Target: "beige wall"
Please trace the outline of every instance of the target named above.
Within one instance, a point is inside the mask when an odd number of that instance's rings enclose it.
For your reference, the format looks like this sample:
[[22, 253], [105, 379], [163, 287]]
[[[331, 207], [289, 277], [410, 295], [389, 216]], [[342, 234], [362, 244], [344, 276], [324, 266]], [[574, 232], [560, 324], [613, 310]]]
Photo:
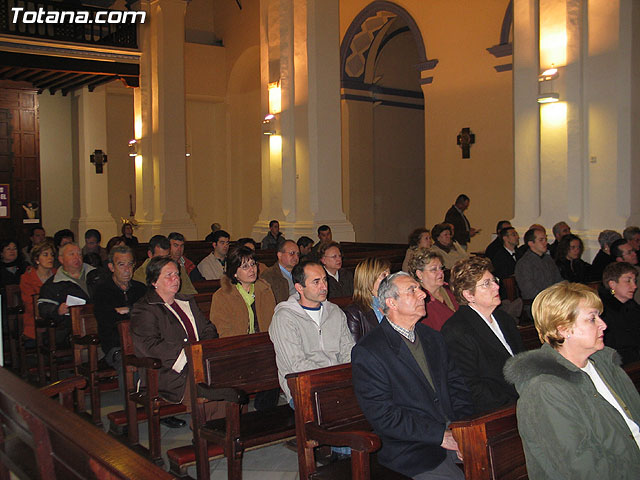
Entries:
[[[211, 223], [218, 222], [236, 238], [249, 235], [260, 211], [261, 203], [260, 148], [261, 137], [259, 47], [259, 0], [242, 1], [242, 10], [233, 2], [215, 0], [213, 4], [213, 18], [210, 24], [212, 29], [215, 21], [215, 35], [222, 39], [224, 47], [185, 44], [185, 81], [187, 96], [187, 140], [192, 148], [192, 156], [187, 160], [189, 200], [189, 210], [196, 224], [199, 237], [203, 238], [209, 231]], [[206, 23], [200, 18], [196, 23], [195, 18], [211, 13], [197, 0], [189, 6], [187, 14], [187, 28], [202, 28]]]
[[[425, 87], [425, 134], [426, 226], [430, 227], [444, 218], [444, 214], [459, 193], [466, 193], [473, 199], [468, 214], [473, 226], [484, 230], [471, 244], [471, 249], [482, 250], [490, 240], [497, 219], [513, 217], [513, 198], [512, 79], [511, 72], [497, 73], [493, 67], [498, 64], [509, 63], [510, 57], [495, 59], [485, 49], [498, 43], [502, 21], [508, 1], [471, 0], [466, 2], [426, 2], [422, 0], [399, 0], [395, 2], [411, 14], [422, 34], [428, 59], [439, 59], [439, 64], [427, 74], [434, 77], [433, 83]], [[341, 0], [341, 36], [343, 37], [353, 18], [370, 2], [362, 0]], [[456, 145], [456, 136], [463, 127], [469, 127], [476, 136], [476, 143], [471, 148], [471, 159], [461, 159], [461, 149]]]
[[[120, 227], [121, 218], [130, 218], [130, 195], [132, 195], [132, 204], [135, 212], [135, 168], [134, 159], [128, 155], [128, 141], [134, 137], [133, 89], [127, 88], [119, 82], [114, 82], [107, 87], [106, 109], [107, 113], [107, 147], [108, 159], [107, 170], [109, 175], [108, 179], [109, 199], [109, 211]], [[104, 238], [102, 243], [106, 245], [108, 239]]]
[[72, 147], [71, 110], [71, 96], [64, 97], [59, 93], [52, 96], [47, 93], [38, 96], [39, 108], [41, 191], [43, 225], [48, 235], [53, 235], [57, 230], [70, 227], [70, 220], [73, 215], [73, 198], [74, 184], [72, 176], [60, 172], [73, 172]]

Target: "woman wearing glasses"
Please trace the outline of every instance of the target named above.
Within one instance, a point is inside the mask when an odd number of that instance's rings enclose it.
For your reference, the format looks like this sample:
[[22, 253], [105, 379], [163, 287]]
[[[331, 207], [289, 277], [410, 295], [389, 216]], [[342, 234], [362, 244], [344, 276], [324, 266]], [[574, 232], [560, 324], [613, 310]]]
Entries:
[[267, 332], [275, 309], [275, 297], [268, 283], [258, 277], [258, 269], [255, 259], [255, 252], [246, 246], [235, 246], [230, 248], [227, 257], [225, 274], [221, 279], [221, 286], [212, 296], [210, 315], [210, 321], [217, 327], [220, 338], [262, 332]]
[[409, 272], [414, 278], [428, 294], [426, 300], [426, 310], [427, 314], [422, 322], [435, 330], [440, 331], [445, 322], [458, 310], [459, 306], [454, 296], [445, 283], [444, 278], [444, 271], [443, 258], [439, 253], [423, 249], [419, 249], [409, 262]]
[[450, 354], [461, 372], [472, 394], [472, 398], [476, 413], [486, 412], [516, 402], [518, 396], [514, 387], [505, 381], [502, 371], [505, 363], [508, 359], [524, 350], [521, 338], [514, 319], [506, 313], [497, 309], [501, 302], [499, 294], [499, 282], [491, 273], [492, 265], [489, 259], [478, 257], [472, 257], [454, 264], [451, 274], [451, 282], [454, 293], [461, 306], [441, 329]]

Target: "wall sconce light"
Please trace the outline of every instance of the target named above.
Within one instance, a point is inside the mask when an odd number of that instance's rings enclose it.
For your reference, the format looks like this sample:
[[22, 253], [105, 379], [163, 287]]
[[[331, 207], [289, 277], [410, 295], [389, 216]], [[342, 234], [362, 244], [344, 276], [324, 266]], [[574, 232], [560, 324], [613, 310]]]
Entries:
[[269, 82], [268, 87], [269, 114], [275, 115], [281, 113], [281, 92], [280, 81], [276, 82], [270, 83]]
[[136, 139], [133, 139], [129, 141], [128, 146], [129, 151], [128, 155], [131, 157], [136, 157], [138, 154], [138, 143]]
[[262, 122], [262, 130], [263, 134], [268, 136], [272, 135], [276, 135], [279, 128], [279, 123], [276, 115], [272, 114], [267, 114], [264, 118]]
[[107, 162], [107, 156], [101, 149], [96, 149], [93, 154], [90, 155], [90, 162], [95, 165], [97, 175], [103, 173], [103, 167]]
[[186, 144], [185, 147], [185, 157], [187, 157], [187, 158], [191, 156], [191, 148], [190, 144]]
[[559, 101], [559, 94], [557, 93], [549, 92], [551, 93], [541, 94], [537, 96], [537, 101], [539, 104], [543, 104], [557, 102]]
[[552, 64], [550, 68], [542, 72], [538, 77], [538, 89], [537, 102], [540, 104], [559, 102], [559, 94], [553, 91], [554, 89], [554, 80], [558, 78], [559, 74], [557, 68]]

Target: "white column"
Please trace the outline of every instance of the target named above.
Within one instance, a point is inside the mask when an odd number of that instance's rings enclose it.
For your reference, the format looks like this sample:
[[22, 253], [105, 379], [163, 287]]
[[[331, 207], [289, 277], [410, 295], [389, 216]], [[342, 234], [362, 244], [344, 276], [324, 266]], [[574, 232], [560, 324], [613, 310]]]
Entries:
[[[582, 237], [587, 248], [585, 259], [589, 261], [598, 250], [597, 237], [601, 230], [610, 228], [620, 231], [629, 223], [638, 220], [632, 200], [633, 179], [639, 172], [633, 169], [632, 152], [637, 151], [639, 139], [632, 137], [632, 92], [638, 81], [631, 73], [640, 60], [633, 57], [631, 36], [633, 17], [640, 15], [632, 0], [609, 1], [593, 0], [587, 3], [579, 0], [514, 0], [514, 81], [515, 217], [512, 223], [522, 230], [532, 223], [541, 223], [549, 229], [558, 221], [567, 221], [574, 232]], [[539, 106], [534, 102], [538, 91], [537, 75], [552, 64], [559, 68], [559, 78], [553, 81], [553, 90], [561, 97], [558, 103]]]
[[106, 92], [104, 87], [96, 89], [93, 93], [85, 87], [77, 92], [74, 103], [77, 115], [77, 128], [78, 136], [76, 153], [78, 161], [78, 202], [75, 209], [76, 214], [71, 221], [71, 227], [75, 232], [78, 243], [82, 245], [85, 231], [90, 228], [99, 229], [104, 240], [116, 235], [118, 225], [108, 210], [108, 179], [109, 163], [104, 165], [102, 174], [97, 174], [94, 164], [90, 163], [90, 156], [96, 150], [101, 150], [108, 156], [106, 148], [107, 143], [106, 114]]
[[332, 227], [334, 240], [353, 240], [355, 236], [353, 227], [347, 220], [342, 208], [342, 179], [339, 82], [339, 0], [261, 0], [261, 63], [264, 115], [268, 113], [267, 83], [279, 80], [281, 85], [282, 109], [278, 119], [281, 139], [265, 139], [263, 143], [263, 202], [261, 214], [251, 234], [258, 239], [267, 231], [269, 220], [273, 218], [280, 220], [281, 229], [288, 238], [298, 238], [301, 234], [316, 238], [316, 228], [324, 223]]
[[136, 219], [140, 226], [137, 234], [144, 241], [154, 234], [167, 234], [172, 231], [179, 231], [189, 239], [195, 239], [197, 234], [195, 225], [187, 210], [187, 194], [185, 145], [184, 25], [186, 5], [185, 0], [142, 0], [141, 7], [149, 12], [148, 17], [152, 20], [140, 26], [140, 47], [142, 51], [140, 85], [134, 100], [136, 131], [141, 157], [136, 160]]

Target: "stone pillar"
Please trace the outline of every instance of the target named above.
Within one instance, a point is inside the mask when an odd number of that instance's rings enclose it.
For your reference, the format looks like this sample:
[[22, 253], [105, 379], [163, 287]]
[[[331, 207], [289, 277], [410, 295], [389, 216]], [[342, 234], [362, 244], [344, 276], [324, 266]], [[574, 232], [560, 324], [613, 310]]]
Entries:
[[[638, 111], [633, 102], [632, 93], [640, 81], [629, 73], [638, 67], [639, 59], [634, 59], [632, 49], [632, 24], [639, 21], [640, 9], [633, 7], [633, 0], [608, 1], [594, 0], [585, 5], [582, 0], [514, 0], [514, 70], [515, 217], [513, 221], [522, 234], [531, 223], [541, 223], [549, 229], [559, 221], [567, 221], [575, 233], [583, 238], [586, 248], [585, 259], [589, 261], [598, 250], [597, 237], [601, 230], [609, 228], [621, 231], [628, 224], [639, 220], [632, 198], [633, 179], [639, 172], [633, 169], [632, 152], [637, 151], [638, 138], [632, 134], [632, 110]], [[536, 101], [539, 85], [536, 77], [553, 63], [560, 75], [549, 85], [560, 96], [557, 103], [538, 105]]]
[[140, 26], [139, 33], [140, 48], [142, 52], [140, 84], [134, 95], [135, 134], [139, 142], [138, 150], [139, 156], [136, 160], [136, 220], [140, 224], [136, 234], [143, 242], [155, 234], [167, 234], [172, 231], [180, 231], [188, 239], [197, 239], [196, 227], [187, 210], [185, 114], [184, 57], [184, 19], [187, 3], [183, 0], [142, 0], [140, 8], [146, 10], [151, 21]]
[[273, 218], [280, 220], [281, 229], [286, 237], [295, 239], [304, 234], [316, 239], [316, 228], [324, 223], [332, 227], [334, 240], [351, 240], [355, 238], [353, 227], [347, 220], [342, 208], [342, 183], [339, 81], [339, 0], [261, 0], [261, 53], [262, 103], [264, 116], [269, 113], [267, 86], [270, 82], [280, 81], [282, 111], [277, 116], [278, 136], [264, 139], [262, 162], [263, 179], [262, 210], [251, 234], [260, 239], [268, 229], [268, 222]]
[[117, 223], [109, 212], [108, 201], [108, 179], [109, 163], [103, 165], [103, 174], [97, 174], [95, 166], [90, 161], [90, 156], [97, 149], [102, 150], [108, 157], [107, 144], [106, 91], [104, 87], [96, 89], [93, 93], [85, 87], [77, 93], [73, 103], [76, 110], [77, 128], [78, 133], [76, 151], [78, 162], [78, 200], [75, 211], [76, 215], [71, 221], [71, 228], [76, 234], [76, 239], [79, 244], [83, 245], [84, 234], [87, 229], [94, 228], [100, 231], [105, 242], [111, 237], [117, 234]]

